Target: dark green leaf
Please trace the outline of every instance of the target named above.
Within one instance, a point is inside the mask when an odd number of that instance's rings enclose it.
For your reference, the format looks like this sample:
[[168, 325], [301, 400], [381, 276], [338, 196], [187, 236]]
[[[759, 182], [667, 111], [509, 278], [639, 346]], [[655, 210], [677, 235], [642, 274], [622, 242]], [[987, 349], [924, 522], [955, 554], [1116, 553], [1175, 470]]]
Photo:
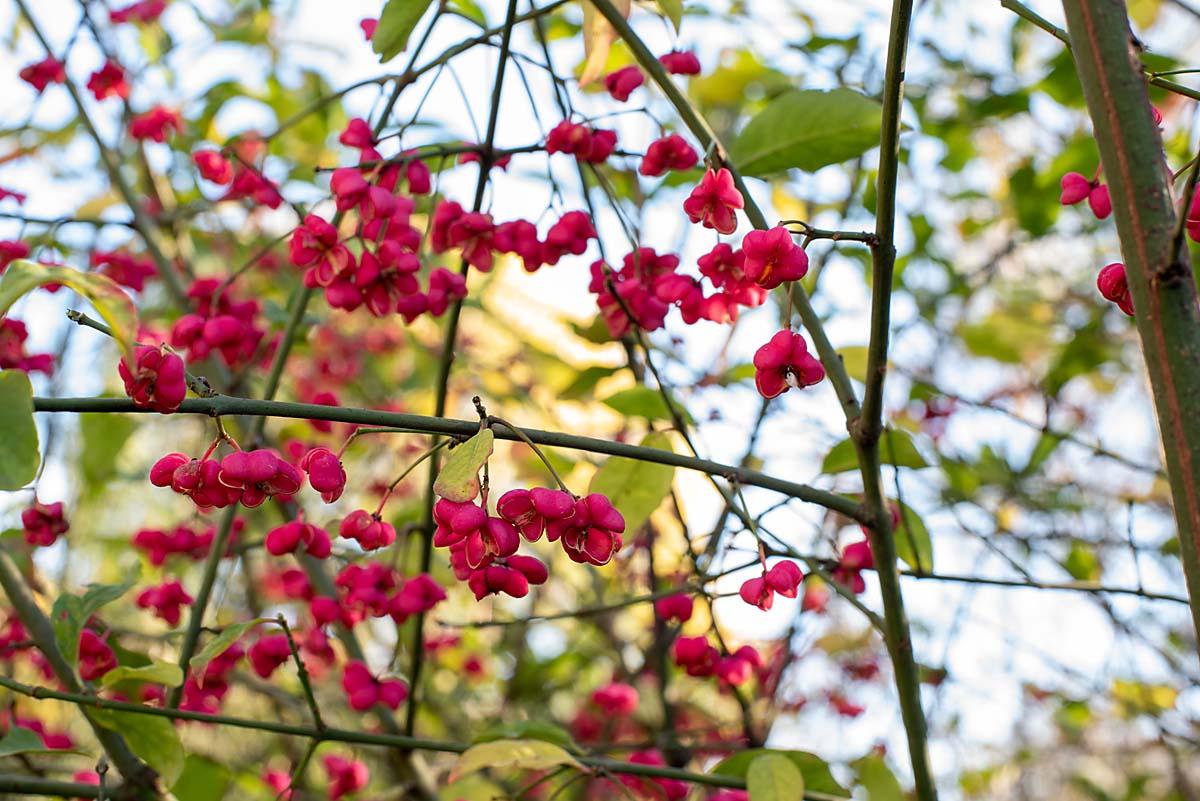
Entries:
[[558, 725], [544, 721], [526, 720], [495, 725], [488, 728], [473, 738], [472, 744], [511, 739], [534, 739], [553, 743], [574, 752], [581, 751], [568, 732]]
[[172, 722], [166, 718], [132, 712], [120, 712], [107, 709], [93, 709], [88, 713], [98, 724], [120, 734], [134, 753], [160, 774], [164, 785], [169, 787], [175, 784], [183, 770], [186, 756], [178, 734]]
[[69, 664], [74, 665], [76, 661], [80, 636], [87, 620], [104, 606], [118, 599], [136, 584], [136, 577], [129, 582], [117, 585], [90, 584], [82, 596], [77, 596], [64, 593], [57, 598], [52, 608], [51, 617], [56, 639], [59, 649]]
[[933, 552], [930, 534], [921, 517], [910, 507], [895, 500], [890, 500], [900, 511], [900, 520], [893, 533], [898, 558], [914, 570], [929, 572], [934, 568]]
[[252, 620], [228, 625], [202, 649], [194, 655], [188, 667], [193, 676], [203, 676], [208, 664], [223, 653], [249, 630], [263, 623], [271, 622], [271, 618], [257, 618]]
[[598, 382], [614, 374], [620, 368], [600, 366], [589, 366], [579, 371], [571, 382], [558, 393], [559, 400], [579, 400], [589, 398], [593, 393]]
[[45, 747], [41, 738], [36, 732], [13, 724], [0, 740], [0, 758], [32, 753], [46, 753], [62, 755], [69, 753], [83, 753], [76, 750], [50, 749]]
[[[628, 417], [642, 417], [652, 420], [672, 420], [670, 411], [660, 391], [651, 387], [637, 386], [617, 392], [602, 400], [603, 404]], [[691, 422], [691, 417], [676, 401], [675, 408], [687, 421]]]

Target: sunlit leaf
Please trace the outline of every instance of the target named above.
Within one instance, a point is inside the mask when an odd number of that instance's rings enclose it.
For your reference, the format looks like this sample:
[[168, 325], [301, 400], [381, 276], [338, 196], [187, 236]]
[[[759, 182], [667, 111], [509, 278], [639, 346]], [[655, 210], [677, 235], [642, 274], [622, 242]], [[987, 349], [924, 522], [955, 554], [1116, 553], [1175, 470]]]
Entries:
[[803, 778], [805, 788], [810, 792], [846, 797], [850, 795], [849, 790], [835, 780], [827, 762], [816, 755], [806, 751], [769, 749], [747, 749], [724, 759], [715, 766], [711, 772], [728, 776], [742, 778], [746, 777], [756, 759], [767, 754], [779, 755], [787, 758], [799, 771]]
[[487, 768], [502, 769], [543, 770], [562, 765], [582, 768], [581, 764], [561, 746], [542, 740], [500, 740], [474, 745], [461, 754], [450, 773], [450, 780], [454, 781], [463, 776]]
[[[625, 519], [627, 535], [637, 532], [670, 492], [675, 468], [668, 465], [610, 455], [593, 476], [589, 488], [589, 493], [600, 493], [606, 495]], [[668, 451], [672, 450], [669, 437], [663, 432], [651, 432], [640, 442], [640, 446]]]
[[172, 687], [181, 685], [185, 679], [180, 667], [176, 664], [164, 662], [154, 662], [148, 665], [139, 667], [119, 666], [106, 673], [100, 680], [100, 686], [107, 688], [124, 681], [132, 681], [148, 683], [161, 684]]
[[747, 790], [750, 801], [801, 801], [804, 797], [804, 778], [797, 766], [784, 755], [767, 753], [757, 756], [750, 764], [746, 775]]
[[453, 448], [440, 471], [434, 486], [435, 493], [440, 497], [456, 502], [470, 501], [477, 497], [480, 491], [479, 472], [492, 453], [494, 445], [494, 433], [489, 429], [485, 428], [465, 442]]
[[123, 356], [128, 359], [131, 355], [134, 341], [138, 328], [138, 315], [130, 296], [116, 283], [106, 276], [98, 273], [85, 273], [64, 265], [44, 264], [27, 260], [16, 260], [11, 263], [0, 278], [0, 316], [4, 315], [16, 301], [35, 288], [49, 284], [58, 284], [70, 287], [88, 300], [112, 330]]
[[851, 763], [851, 767], [854, 771], [856, 776], [856, 783], [866, 790], [867, 801], [903, 801], [904, 796], [900, 783], [882, 757], [875, 755], [868, 755]]

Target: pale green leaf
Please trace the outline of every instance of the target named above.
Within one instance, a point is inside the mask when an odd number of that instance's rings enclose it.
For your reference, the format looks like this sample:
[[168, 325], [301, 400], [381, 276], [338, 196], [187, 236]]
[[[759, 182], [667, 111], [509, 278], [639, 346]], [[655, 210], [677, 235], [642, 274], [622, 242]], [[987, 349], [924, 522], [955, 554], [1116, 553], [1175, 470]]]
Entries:
[[855, 772], [857, 783], [866, 790], [867, 801], [903, 801], [904, 795], [899, 782], [882, 757], [875, 755], [869, 755], [851, 763], [851, 767]]
[[500, 740], [474, 745], [461, 754], [450, 773], [451, 783], [464, 775], [488, 768], [499, 769], [542, 770], [562, 765], [581, 768], [581, 764], [561, 746], [542, 740], [527, 739], [523, 740]]
[[570, 733], [556, 724], [535, 720], [525, 720], [499, 724], [488, 728], [473, 738], [471, 743], [476, 744], [501, 740], [524, 739], [539, 740], [552, 743], [573, 751], [580, 751], [579, 747], [574, 741]]
[[17, 490], [31, 482], [36, 476], [40, 461], [38, 434], [34, 418], [32, 387], [28, 375], [21, 370], [2, 370], [0, 374], [0, 437], [5, 445], [0, 450], [0, 490]]
[[185, 679], [182, 669], [176, 664], [156, 661], [148, 665], [138, 667], [124, 666], [119, 666], [111, 670], [100, 679], [100, 686], [107, 688], [124, 681], [131, 681], [166, 685], [172, 687], [181, 685]]
[[793, 763], [803, 776], [806, 789], [811, 792], [846, 797], [850, 795], [850, 791], [836, 781], [826, 761], [814, 754], [806, 751], [766, 749], [749, 749], [739, 752], [719, 762], [710, 772], [740, 778], [746, 777], [754, 761], [765, 754], [775, 754], [785, 757]]
[[492, 453], [494, 446], [494, 433], [490, 430], [485, 428], [465, 442], [452, 449], [434, 484], [434, 491], [440, 497], [456, 502], [466, 502], [475, 499], [480, 491], [479, 472]]
[[908, 505], [895, 500], [889, 500], [899, 511], [899, 522], [893, 533], [898, 558], [914, 570], [922, 572], [931, 572], [934, 564], [932, 544], [930, 534], [921, 517]]
[[655, 0], [655, 4], [662, 15], [671, 21], [673, 27], [677, 34], [680, 30], [684, 7], [682, 0]]
[[746, 778], [747, 790], [750, 801], [804, 801], [804, 779], [799, 769], [784, 755], [767, 753], [757, 757], [750, 763]]
[[[668, 495], [671, 489], [675, 468], [667, 465], [611, 455], [600, 467], [594, 475], [589, 486], [589, 493], [605, 494], [625, 519], [627, 534], [631, 535], [639, 530], [649, 517]], [[670, 438], [663, 432], [651, 432], [641, 441], [640, 446], [667, 451], [672, 451]]]
[[106, 276], [98, 273], [85, 273], [64, 265], [43, 264], [27, 260], [16, 260], [11, 263], [0, 278], [0, 316], [4, 315], [18, 299], [34, 289], [47, 284], [61, 284], [69, 287], [87, 299], [110, 327], [124, 358], [131, 359], [134, 341], [138, 328], [138, 315], [132, 299], [119, 285]]

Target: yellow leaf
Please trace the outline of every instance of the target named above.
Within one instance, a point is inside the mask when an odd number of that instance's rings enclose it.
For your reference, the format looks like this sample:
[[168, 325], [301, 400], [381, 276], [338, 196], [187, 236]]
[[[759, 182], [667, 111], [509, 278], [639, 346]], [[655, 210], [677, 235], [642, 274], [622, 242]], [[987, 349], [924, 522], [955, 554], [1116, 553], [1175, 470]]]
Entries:
[[[584, 16], [583, 31], [585, 55], [585, 64], [579, 80], [580, 87], [584, 87], [599, 78], [604, 74], [610, 49], [617, 36], [616, 31], [603, 15], [599, 13], [593, 4], [584, 0], [583, 4]], [[614, 4], [624, 17], [628, 18], [631, 10], [632, 0], [615, 0]]]
[[111, 279], [98, 273], [85, 273], [65, 265], [43, 264], [27, 260], [18, 260], [11, 263], [0, 279], [0, 316], [4, 315], [18, 299], [39, 286], [58, 284], [68, 286], [86, 298], [110, 327], [125, 359], [132, 362], [133, 346], [138, 327], [137, 311], [129, 295]]
[[488, 742], [473, 746], [461, 754], [449, 776], [451, 783], [463, 776], [487, 768], [503, 768], [533, 770], [542, 770], [561, 765], [566, 765], [582, 769], [582, 765], [562, 747], [546, 741], [513, 739]]

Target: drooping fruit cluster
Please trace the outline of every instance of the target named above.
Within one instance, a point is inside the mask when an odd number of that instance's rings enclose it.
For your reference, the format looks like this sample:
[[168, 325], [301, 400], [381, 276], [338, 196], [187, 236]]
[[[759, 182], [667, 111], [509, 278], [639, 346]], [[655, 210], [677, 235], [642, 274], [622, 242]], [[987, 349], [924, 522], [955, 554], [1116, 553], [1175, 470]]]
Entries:
[[270, 449], [259, 449], [251, 451], [237, 450], [218, 460], [206, 454], [198, 460], [176, 451], [161, 458], [151, 467], [150, 480], [154, 486], [169, 487], [177, 493], [188, 496], [202, 509], [227, 507], [239, 503], [248, 508], [259, 506], [269, 498], [288, 499], [300, 489], [303, 479], [299, 470]]

